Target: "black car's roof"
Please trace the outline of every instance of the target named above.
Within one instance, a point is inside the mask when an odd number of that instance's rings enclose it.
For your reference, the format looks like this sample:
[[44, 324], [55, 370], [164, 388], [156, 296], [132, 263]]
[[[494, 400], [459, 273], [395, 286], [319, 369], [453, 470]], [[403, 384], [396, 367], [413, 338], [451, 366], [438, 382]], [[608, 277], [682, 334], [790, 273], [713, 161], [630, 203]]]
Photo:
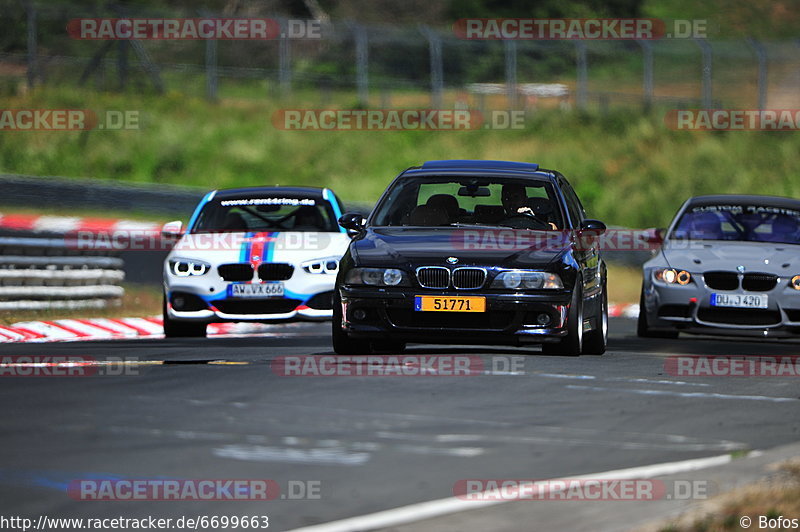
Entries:
[[215, 192], [214, 197], [223, 199], [249, 197], [266, 194], [274, 195], [279, 194], [321, 199], [325, 189], [317, 187], [244, 187], [240, 188], [222, 189]]
[[710, 205], [728, 205], [751, 204], [782, 208], [790, 208], [795, 209], [800, 208], [800, 200], [792, 198], [776, 196], [756, 195], [747, 195], [722, 194], [718, 195], [711, 195], [695, 196], [686, 201], [687, 207]]
[[483, 160], [435, 160], [426, 162], [419, 166], [412, 167], [403, 172], [400, 176], [437, 175], [455, 174], [470, 175], [498, 175], [520, 177], [532, 177], [549, 180], [554, 179], [554, 174], [547, 170], [539, 169], [539, 164], [509, 161]]

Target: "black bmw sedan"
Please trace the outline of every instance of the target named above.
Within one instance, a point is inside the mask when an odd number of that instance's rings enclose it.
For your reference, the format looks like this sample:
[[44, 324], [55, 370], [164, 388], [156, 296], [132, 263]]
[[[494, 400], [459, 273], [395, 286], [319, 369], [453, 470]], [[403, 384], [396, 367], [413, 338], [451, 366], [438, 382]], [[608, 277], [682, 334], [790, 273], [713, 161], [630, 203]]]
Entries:
[[476, 160], [431, 161], [404, 171], [390, 184], [367, 219], [357, 214], [343, 214], [338, 223], [354, 236], [339, 268], [334, 295], [332, 331], [334, 350], [340, 354], [362, 354], [377, 351], [401, 352], [408, 342], [429, 343], [516, 345], [542, 344], [543, 353], [564, 355], [601, 354], [606, 350], [607, 321], [606, 266], [599, 254], [598, 236], [607, 229], [601, 221], [588, 219], [572, 187], [560, 173], [529, 163]]

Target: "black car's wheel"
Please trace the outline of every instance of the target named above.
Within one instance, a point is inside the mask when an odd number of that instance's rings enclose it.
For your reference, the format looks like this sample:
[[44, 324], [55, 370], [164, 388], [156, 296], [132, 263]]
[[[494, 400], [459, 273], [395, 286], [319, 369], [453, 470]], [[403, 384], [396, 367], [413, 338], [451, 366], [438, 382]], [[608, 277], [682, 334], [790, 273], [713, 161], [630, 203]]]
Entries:
[[557, 343], [546, 343], [542, 345], [542, 352], [547, 355], [579, 356], [583, 349], [583, 305], [582, 282], [579, 278], [576, 282], [569, 308], [567, 316], [567, 326], [568, 334]]
[[207, 323], [202, 323], [179, 321], [169, 318], [166, 308], [166, 297], [162, 306], [164, 336], [168, 338], [193, 337], [206, 337]]
[[333, 312], [332, 319], [332, 338], [333, 348], [336, 353], [340, 355], [349, 355], [370, 354], [372, 350], [369, 342], [365, 340], [358, 340], [349, 338], [347, 333], [342, 327], [343, 318], [341, 300], [337, 290], [334, 290]]
[[637, 336], [647, 338], [678, 338], [679, 334], [678, 330], [656, 330], [652, 329], [648, 326], [647, 317], [645, 309], [644, 292], [644, 285], [640, 294], [639, 311], [639, 315], [637, 321]]
[[597, 308], [592, 320], [593, 324], [593, 329], [586, 334], [583, 343], [583, 354], [594, 355], [601, 355], [605, 353], [607, 346], [608, 318], [608, 307], [607, 290], [604, 282], [600, 299], [600, 303]]

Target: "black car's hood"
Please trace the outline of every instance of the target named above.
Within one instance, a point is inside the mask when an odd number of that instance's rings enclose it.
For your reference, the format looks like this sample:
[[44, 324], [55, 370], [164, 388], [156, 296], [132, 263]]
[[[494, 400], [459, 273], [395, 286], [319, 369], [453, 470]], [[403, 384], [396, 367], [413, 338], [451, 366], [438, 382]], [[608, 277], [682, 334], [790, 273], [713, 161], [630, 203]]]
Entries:
[[447, 257], [457, 257], [459, 265], [484, 265], [515, 268], [544, 268], [570, 248], [568, 244], [557, 239], [548, 240], [546, 236], [532, 237], [533, 232], [507, 229], [436, 228], [380, 227], [367, 229], [364, 235], [355, 239], [351, 245], [358, 266], [419, 265], [423, 264], [444, 265]]

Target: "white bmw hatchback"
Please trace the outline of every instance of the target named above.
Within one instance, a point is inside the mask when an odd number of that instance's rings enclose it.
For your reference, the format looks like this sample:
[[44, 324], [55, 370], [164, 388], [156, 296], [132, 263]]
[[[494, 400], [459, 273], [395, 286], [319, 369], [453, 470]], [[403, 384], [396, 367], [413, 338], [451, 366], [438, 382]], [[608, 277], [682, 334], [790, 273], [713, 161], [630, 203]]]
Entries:
[[342, 213], [342, 204], [331, 190], [319, 188], [283, 187], [255, 187], [214, 191], [207, 194], [198, 204], [184, 232], [181, 222], [170, 222], [163, 227], [163, 234], [178, 239], [164, 263], [164, 297], [163, 316], [165, 336], [170, 337], [205, 336], [207, 323], [248, 321], [261, 322], [298, 319], [330, 319], [332, 314], [332, 293], [340, 260], [351, 239], [336, 222]]

